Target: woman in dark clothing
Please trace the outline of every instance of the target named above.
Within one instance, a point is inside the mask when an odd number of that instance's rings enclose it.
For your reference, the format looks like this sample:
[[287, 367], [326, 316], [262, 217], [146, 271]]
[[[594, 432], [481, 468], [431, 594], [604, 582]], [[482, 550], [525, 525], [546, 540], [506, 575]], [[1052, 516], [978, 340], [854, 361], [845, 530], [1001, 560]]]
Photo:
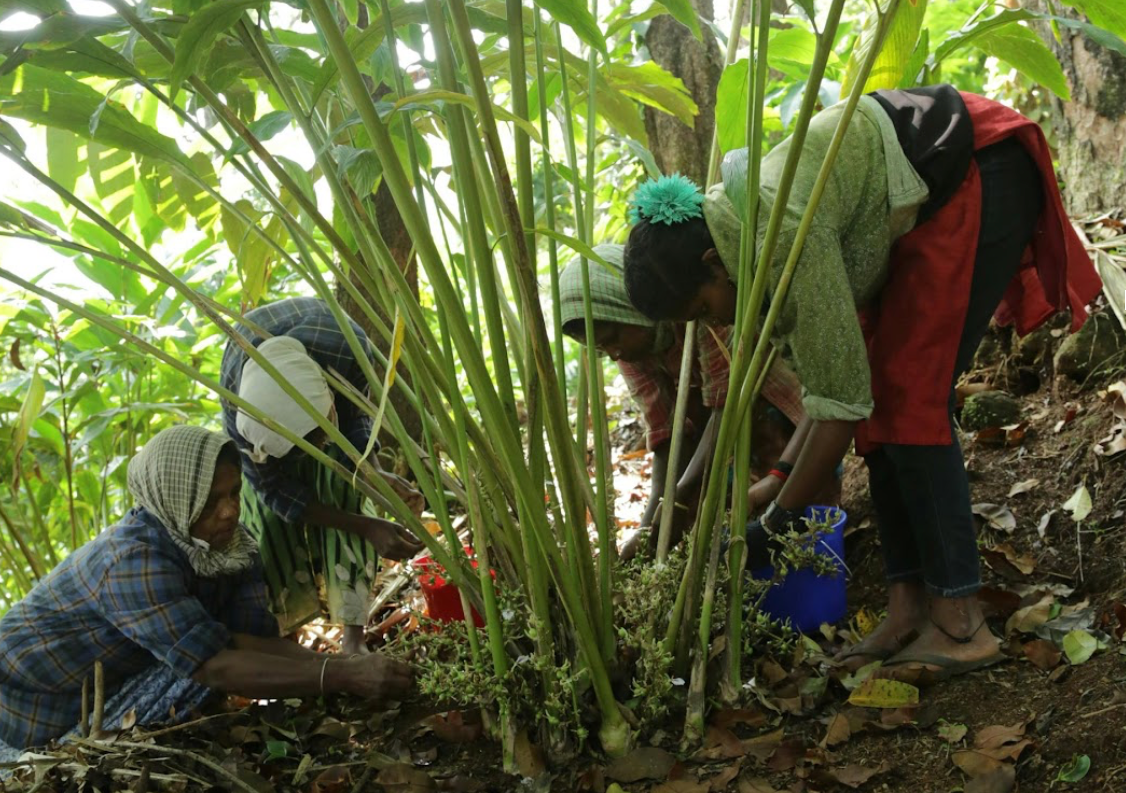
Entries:
[[[881, 92], [862, 98], [849, 124], [774, 330], [806, 391], [804, 402], [808, 417], [781, 458], [795, 467], [786, 483], [769, 483], [771, 505], [749, 531], [750, 545], [762, 545], [762, 535], [791, 527], [854, 438], [868, 465], [889, 582], [888, 617], [869, 637], [838, 659], [849, 668], [884, 659], [897, 676], [938, 679], [1000, 661], [997, 641], [988, 630], [975, 594], [981, 585], [967, 478], [951, 420], [953, 386], [970, 362], [993, 314], [1028, 333], [1057, 311], [1071, 309], [1075, 330], [1086, 318], [1084, 307], [1099, 290], [1098, 277], [1064, 214], [1043, 135], [1035, 124], [999, 104], [942, 85], [923, 89]], [[734, 317], [741, 208], [739, 204], [746, 155], [726, 159], [723, 184], [711, 188], [695, 215], [669, 224], [667, 208], [645, 213], [632, 231], [626, 253], [626, 282], [631, 302], [652, 319], [702, 319], [727, 325]], [[773, 293], [842, 109], [841, 104], [820, 113], [811, 123], [785, 213], [767, 298]], [[785, 141], [763, 160], [759, 241], [763, 237], [790, 140]]]

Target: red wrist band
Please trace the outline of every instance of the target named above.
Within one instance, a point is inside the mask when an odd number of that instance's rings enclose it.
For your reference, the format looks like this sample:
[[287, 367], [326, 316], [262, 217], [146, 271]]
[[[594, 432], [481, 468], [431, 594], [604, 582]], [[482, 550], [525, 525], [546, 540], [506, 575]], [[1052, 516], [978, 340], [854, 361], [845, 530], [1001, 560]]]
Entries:
[[784, 482], [788, 479], [789, 474], [782, 471], [776, 468], [771, 469], [768, 475], [774, 476], [778, 478]]

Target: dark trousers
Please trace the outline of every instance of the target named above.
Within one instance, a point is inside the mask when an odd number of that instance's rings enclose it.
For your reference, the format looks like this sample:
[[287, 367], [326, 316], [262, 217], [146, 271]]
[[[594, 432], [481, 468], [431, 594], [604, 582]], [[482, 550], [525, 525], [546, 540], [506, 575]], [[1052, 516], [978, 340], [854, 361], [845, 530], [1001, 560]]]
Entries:
[[[885, 444], [866, 458], [888, 582], [923, 582], [931, 595], [956, 598], [973, 594], [980, 588], [979, 560], [967, 476], [957, 434], [952, 431], [952, 444], [943, 446]], [[1042, 206], [1041, 176], [1035, 164], [1016, 140], [1010, 139], [976, 152], [982, 187], [982, 216], [967, 313], [962, 329], [950, 394], [950, 410], [954, 408], [954, 387], [961, 374], [967, 370], [1011, 279], [1018, 271], [1022, 254], [1031, 238]]]

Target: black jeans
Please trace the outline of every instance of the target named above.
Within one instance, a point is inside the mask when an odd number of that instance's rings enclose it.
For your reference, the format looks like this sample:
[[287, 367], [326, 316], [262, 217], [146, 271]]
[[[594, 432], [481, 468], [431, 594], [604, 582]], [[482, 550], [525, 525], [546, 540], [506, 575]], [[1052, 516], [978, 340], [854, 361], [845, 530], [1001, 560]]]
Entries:
[[[930, 594], [943, 597], [964, 597], [980, 589], [980, 569], [967, 475], [957, 435], [952, 429], [952, 444], [944, 446], [886, 444], [864, 458], [869, 469], [870, 489], [877, 516], [888, 582], [923, 582]], [[961, 333], [950, 395], [950, 410], [954, 408], [954, 386], [962, 373], [967, 370], [1011, 279], [1017, 273], [1023, 252], [1032, 236], [1042, 205], [1041, 175], [1034, 162], [1016, 140], [1010, 139], [978, 151], [975, 156], [981, 175], [982, 215], [967, 314]]]

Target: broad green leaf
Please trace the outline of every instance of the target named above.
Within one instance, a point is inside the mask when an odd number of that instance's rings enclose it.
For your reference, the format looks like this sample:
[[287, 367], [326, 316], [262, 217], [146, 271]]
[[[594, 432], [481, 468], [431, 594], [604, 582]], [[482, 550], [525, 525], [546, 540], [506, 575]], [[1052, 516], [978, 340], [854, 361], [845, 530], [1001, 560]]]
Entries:
[[1115, 35], [1120, 39], [1126, 39], [1126, 6], [1119, 0], [1063, 0], [1064, 4], [1071, 6], [1085, 15], [1095, 25]]
[[52, 179], [61, 184], [66, 190], [73, 192], [79, 175], [82, 171], [79, 161], [79, 144], [78, 137], [70, 131], [53, 127], [48, 127], [45, 136], [46, 140], [48, 167], [48, 172]]
[[[865, 92], [883, 89], [892, 89], [897, 87], [915, 50], [927, 5], [927, 0], [902, 0], [897, 8], [881, 50], [874, 63], [864, 86]], [[849, 94], [872, 44], [877, 29], [874, 23], [876, 16], [874, 12], [869, 16], [872, 26], [867, 25], [860, 46], [853, 48], [841, 87], [842, 96]]]
[[920, 84], [919, 77], [926, 63], [930, 50], [930, 39], [929, 30], [925, 28], [920, 33], [915, 49], [904, 68], [902, 76], [897, 87], [903, 89], [915, 87]]
[[208, 154], [198, 152], [191, 157], [190, 173], [180, 169], [172, 169], [172, 184], [179, 198], [200, 228], [206, 230], [218, 219], [219, 203], [199, 182], [203, 183], [217, 193], [219, 186], [218, 179]]
[[21, 152], [26, 152], [26, 143], [16, 129], [9, 123], [0, 118], [0, 140], [6, 143]]
[[1073, 520], [1080, 522], [1084, 520], [1090, 513], [1093, 507], [1091, 496], [1085, 485], [1080, 485], [1069, 499], [1061, 507], [1071, 513]]
[[632, 139], [626, 139], [624, 143], [637, 159], [641, 161], [648, 175], [652, 178], [657, 178], [662, 175], [660, 170], [657, 165], [653, 155], [648, 149]]
[[817, 37], [810, 31], [795, 26], [774, 32], [769, 41], [767, 60], [771, 67], [791, 76], [807, 76], [815, 55]]
[[[476, 102], [473, 97], [459, 92], [440, 89], [431, 89], [414, 93], [400, 99], [393, 104], [394, 111], [422, 108], [432, 109], [436, 106], [440, 107], [443, 103], [452, 103], [462, 105], [476, 112]], [[537, 127], [527, 120], [519, 117], [502, 107], [494, 104], [493, 111], [498, 119], [514, 123], [537, 142], [542, 144], [542, 138]]]
[[45, 384], [38, 372], [33, 372], [22, 404], [14, 426], [11, 442], [11, 458], [15, 463], [16, 470], [14, 482], [19, 483], [19, 458], [25, 446], [33, 424], [38, 419], [42, 409], [45, 396]]
[[533, 229], [527, 229], [528, 234], [534, 232], [548, 237], [570, 248], [581, 256], [615, 273], [621, 272], [618, 268], [613, 267], [600, 256], [592, 248], [576, 238], [545, 227], [537, 227]]
[[1070, 100], [1070, 92], [1067, 81], [1057, 58], [1034, 31], [1021, 25], [1010, 25], [994, 29], [977, 37], [973, 43], [976, 48], [1008, 64], [1038, 84], [1043, 85], [1065, 101]]
[[[13, 73], [0, 78], [0, 114], [24, 119], [35, 123], [69, 130], [86, 139], [91, 139], [89, 121], [106, 98], [97, 90], [68, 76], [26, 63]], [[166, 161], [188, 164], [175, 141], [137, 120], [120, 103], [110, 100], [102, 111], [94, 139], [103, 145], [116, 147]]]
[[128, 151], [118, 148], [106, 147], [92, 140], [87, 147], [87, 157], [88, 169], [97, 194], [107, 211], [107, 217], [114, 224], [120, 226], [131, 213], [133, 206], [133, 190], [135, 182], [135, 172], [132, 154]]
[[717, 89], [715, 117], [718, 141], [721, 151], [726, 153], [746, 146], [747, 84], [748, 59], [741, 59], [727, 66], [722, 73]]
[[367, 195], [373, 192], [383, 172], [382, 164], [375, 152], [369, 149], [360, 149], [347, 146], [336, 146], [333, 150], [333, 156], [337, 163], [338, 174], [348, 179], [354, 190], [358, 195]]
[[1083, 780], [1089, 772], [1091, 765], [1091, 761], [1088, 755], [1081, 755], [1075, 754], [1069, 762], [1062, 767], [1058, 773], [1056, 781], [1071, 783], [1075, 783]]
[[[118, 17], [95, 17], [70, 13], [54, 13], [44, 18], [37, 26], [28, 30], [18, 31], [0, 31], [0, 52], [8, 52], [18, 48], [30, 51], [62, 49], [88, 35], [99, 36], [125, 28], [126, 24]], [[0, 13], [6, 10], [7, 2], [0, 6]]]
[[[606, 50], [606, 42], [599, 25], [583, 0], [534, 0], [535, 4], [546, 11], [551, 17], [562, 24], [570, 27], [580, 39], [590, 46], [605, 54]], [[694, 32], [700, 37], [698, 25]], [[687, 4], [689, 0], [679, 0]]]
[[1098, 640], [1085, 630], [1073, 630], [1064, 637], [1062, 645], [1065, 654], [1072, 665], [1080, 665], [1089, 660], [1098, 649]]
[[698, 113], [698, 107], [685, 86], [682, 80], [654, 62], [648, 62], [638, 65], [630, 65], [611, 63], [604, 71], [607, 83], [622, 94], [676, 117], [687, 126], [694, 127], [695, 118]]
[[657, 0], [659, 4], [664, 6], [673, 17], [687, 27], [699, 41], [703, 39], [698, 16], [691, 0]]
[[246, 10], [262, 5], [263, 0], [217, 0], [211, 4], [192, 14], [177, 38], [175, 54], [169, 85], [170, 97], [174, 100], [183, 81], [196, 72], [210, 51], [219, 35], [235, 24]]

